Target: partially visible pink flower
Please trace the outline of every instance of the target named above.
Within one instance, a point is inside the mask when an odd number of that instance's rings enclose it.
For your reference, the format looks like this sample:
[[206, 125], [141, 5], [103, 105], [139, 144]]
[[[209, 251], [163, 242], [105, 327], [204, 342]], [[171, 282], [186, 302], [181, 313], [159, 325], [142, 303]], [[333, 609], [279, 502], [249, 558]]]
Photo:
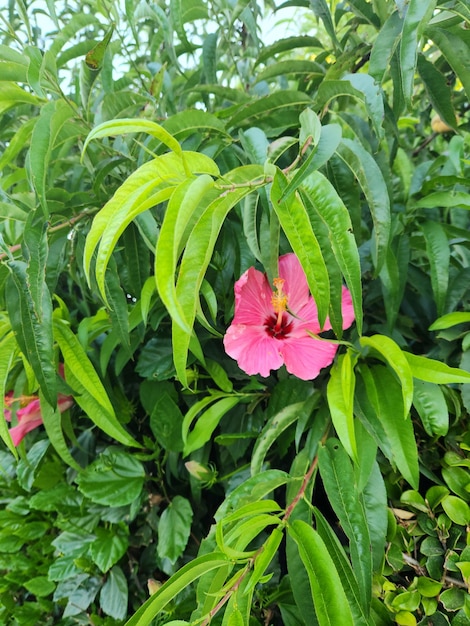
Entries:
[[[321, 369], [332, 363], [337, 350], [337, 345], [323, 340], [315, 339], [310, 333], [317, 335], [322, 331], [332, 329], [328, 318], [323, 328], [319, 324], [316, 304], [310, 294], [305, 274], [296, 256], [291, 253], [279, 257], [279, 277], [274, 280], [274, 291], [271, 287], [265, 274], [253, 268], [248, 269], [235, 284], [235, 313], [234, 318], [224, 337], [225, 351], [238, 362], [239, 367], [249, 375], [259, 374], [264, 377], [269, 376], [270, 371], [278, 369], [285, 363], [287, 371], [304, 380], [310, 380], [318, 376]], [[342, 297], [342, 308], [343, 328], [348, 328], [354, 322], [354, 312], [350, 292], [343, 286]]]
[[[8, 392], [4, 399], [4, 405], [10, 407], [16, 401], [20, 403], [21, 408], [17, 410], [16, 415], [18, 422], [16, 426], [12, 427], [9, 431], [14, 445], [18, 446], [26, 434], [43, 424], [39, 399], [36, 395], [28, 396], [22, 396], [18, 398], [13, 398], [13, 392]], [[73, 405], [73, 397], [62, 394], [58, 394], [58, 407], [61, 414]], [[5, 408], [4, 412], [6, 421], [11, 421], [11, 411]], [[58, 372], [63, 376], [63, 369]]]

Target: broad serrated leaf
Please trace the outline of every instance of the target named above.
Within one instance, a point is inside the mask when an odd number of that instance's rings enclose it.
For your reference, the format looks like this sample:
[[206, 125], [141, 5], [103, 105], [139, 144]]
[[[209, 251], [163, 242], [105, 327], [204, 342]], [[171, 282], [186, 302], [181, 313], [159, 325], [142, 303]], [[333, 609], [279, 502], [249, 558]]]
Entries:
[[115, 566], [110, 571], [100, 591], [100, 607], [103, 612], [116, 620], [124, 620], [127, 614], [128, 598], [128, 586], [126, 577], [119, 566]]
[[443, 393], [441, 389], [438, 385], [428, 382], [420, 380], [416, 380], [414, 384], [413, 404], [417, 410], [426, 433], [431, 437], [438, 436], [446, 436], [449, 426], [449, 414], [447, 404]]
[[141, 462], [131, 455], [117, 448], [109, 447], [92, 463], [78, 475], [77, 480], [80, 491], [94, 502], [108, 506], [122, 506], [130, 504], [140, 496], [145, 481], [145, 470]]

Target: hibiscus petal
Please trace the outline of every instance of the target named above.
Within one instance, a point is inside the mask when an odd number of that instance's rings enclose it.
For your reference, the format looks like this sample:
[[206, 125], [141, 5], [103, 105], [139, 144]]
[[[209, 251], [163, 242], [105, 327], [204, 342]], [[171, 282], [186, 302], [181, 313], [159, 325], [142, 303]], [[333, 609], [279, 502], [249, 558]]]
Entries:
[[9, 430], [10, 435], [15, 446], [18, 446], [19, 444], [25, 436], [25, 435], [39, 426], [42, 425], [43, 421], [41, 417], [37, 417], [34, 419], [28, 419], [24, 420]]
[[342, 288], [342, 307], [343, 329], [349, 328], [352, 324], [355, 318], [354, 311], [351, 294], [347, 288], [344, 285]]
[[324, 341], [315, 339], [309, 336], [302, 337], [290, 337], [285, 340], [282, 345], [281, 351], [287, 371], [301, 379], [306, 380], [310, 380], [316, 378], [319, 374], [321, 369], [331, 364], [337, 351], [337, 345]]
[[288, 309], [296, 314], [308, 301], [310, 292], [305, 274], [299, 261], [295, 254], [291, 253], [283, 255], [279, 259], [279, 277], [285, 280], [284, 291], [288, 296]]
[[228, 355], [236, 360], [239, 367], [249, 375], [259, 374], [264, 377], [269, 376], [271, 370], [276, 370], [283, 364], [283, 360], [279, 352], [280, 342], [274, 339], [267, 334], [264, 326], [256, 326], [237, 324], [232, 324], [228, 329], [223, 340], [225, 349]]
[[249, 268], [235, 284], [235, 312], [233, 324], [261, 325], [265, 322], [267, 317], [273, 314], [273, 309], [271, 301], [272, 295], [272, 290], [265, 275], [254, 268]]

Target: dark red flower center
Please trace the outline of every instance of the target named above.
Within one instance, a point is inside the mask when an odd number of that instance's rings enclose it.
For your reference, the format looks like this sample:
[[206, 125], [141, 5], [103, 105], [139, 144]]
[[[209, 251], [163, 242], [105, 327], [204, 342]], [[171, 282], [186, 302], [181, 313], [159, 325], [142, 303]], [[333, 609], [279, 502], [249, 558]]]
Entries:
[[282, 313], [282, 315], [276, 314], [270, 315], [265, 321], [264, 325], [266, 332], [269, 336], [279, 340], [286, 339], [291, 331], [293, 326], [292, 319], [289, 319], [289, 315], [286, 313]]

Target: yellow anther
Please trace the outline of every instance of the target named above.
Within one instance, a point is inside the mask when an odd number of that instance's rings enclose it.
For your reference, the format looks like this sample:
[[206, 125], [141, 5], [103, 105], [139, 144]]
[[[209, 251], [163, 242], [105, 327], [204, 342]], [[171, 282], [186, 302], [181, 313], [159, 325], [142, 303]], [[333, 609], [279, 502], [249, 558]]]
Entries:
[[288, 297], [283, 291], [285, 280], [281, 278], [275, 278], [273, 282], [274, 286], [276, 290], [272, 295], [271, 302], [275, 313], [282, 314], [287, 308]]

